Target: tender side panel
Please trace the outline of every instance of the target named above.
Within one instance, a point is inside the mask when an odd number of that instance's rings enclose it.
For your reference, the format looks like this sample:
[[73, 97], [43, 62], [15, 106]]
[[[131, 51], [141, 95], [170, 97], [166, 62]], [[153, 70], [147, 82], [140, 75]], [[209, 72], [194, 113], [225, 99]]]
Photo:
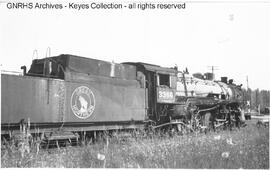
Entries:
[[[107, 78], [99, 77], [88, 77], [84, 81], [80, 80], [76, 82], [66, 82], [66, 86], [67, 90], [66, 97], [67, 95], [66, 101], [67, 105], [66, 106], [67, 114], [65, 118], [65, 122], [90, 122], [95, 123], [108, 122], [135, 121], [141, 121], [145, 120], [145, 92], [143, 88], [139, 88], [137, 81], [133, 80], [122, 80], [111, 78], [109, 81]], [[119, 85], [119, 80], [121, 82]]]
[[63, 114], [65, 111], [64, 105], [65, 89], [63, 81], [44, 78], [18, 76], [12, 75], [8, 75], [2, 74], [1, 79], [1, 88], [2, 92], [1, 99], [1, 123], [6, 124], [19, 123], [23, 118], [26, 122], [29, 117], [32, 123], [58, 122], [59, 120], [63, 119]]

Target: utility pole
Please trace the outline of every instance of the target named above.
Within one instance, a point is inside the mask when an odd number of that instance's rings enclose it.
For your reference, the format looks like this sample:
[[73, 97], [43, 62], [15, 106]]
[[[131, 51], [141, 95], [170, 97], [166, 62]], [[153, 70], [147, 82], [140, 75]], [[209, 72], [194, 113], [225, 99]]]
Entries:
[[247, 91], [249, 89], [248, 78], [248, 76], [246, 76], [247, 86]]
[[249, 114], [251, 110], [252, 101], [251, 103], [252, 98], [251, 94], [252, 96], [251, 92], [252, 93], [250, 89], [249, 88], [248, 76], [246, 76], [247, 85], [247, 89], [248, 99], [246, 99], [250, 101], [247, 101], [248, 106], [248, 110]]
[[214, 71], [217, 70], [218, 70], [218, 66], [207, 66], [209, 70], [210, 69], [211, 69], [213, 77], [213, 80], [215, 80], [215, 76]]

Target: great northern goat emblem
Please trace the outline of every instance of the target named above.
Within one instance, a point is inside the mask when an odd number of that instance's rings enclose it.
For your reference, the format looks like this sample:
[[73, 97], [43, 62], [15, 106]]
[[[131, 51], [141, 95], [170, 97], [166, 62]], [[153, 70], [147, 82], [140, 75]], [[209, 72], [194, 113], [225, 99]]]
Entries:
[[76, 116], [81, 119], [85, 119], [91, 116], [95, 108], [95, 98], [93, 93], [88, 87], [84, 86], [79, 86], [81, 87], [77, 87], [73, 92], [71, 98], [71, 108], [75, 116]]

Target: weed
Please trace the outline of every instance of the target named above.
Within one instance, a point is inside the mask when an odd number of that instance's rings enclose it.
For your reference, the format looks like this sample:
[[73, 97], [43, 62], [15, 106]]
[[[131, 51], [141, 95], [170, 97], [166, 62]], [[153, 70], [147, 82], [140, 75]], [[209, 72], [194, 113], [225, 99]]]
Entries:
[[113, 135], [104, 135], [103, 140], [82, 146], [69, 147], [58, 149], [40, 150], [38, 155], [34, 149], [30, 149], [29, 153], [25, 152], [23, 157], [20, 156], [20, 151], [13, 144], [1, 146], [1, 161], [2, 167], [49, 167], [53, 168], [57, 167], [74, 168], [165, 168], [229, 168], [236, 169], [240, 168], [259, 169], [257, 168], [269, 169], [269, 129], [264, 127], [257, 127], [255, 123], [250, 123], [248, 126], [239, 130], [215, 132], [197, 134], [193, 133], [185, 135], [172, 135], [162, 132], [158, 132], [147, 137], [145, 132], [135, 131], [131, 136], [125, 137], [120, 132]]

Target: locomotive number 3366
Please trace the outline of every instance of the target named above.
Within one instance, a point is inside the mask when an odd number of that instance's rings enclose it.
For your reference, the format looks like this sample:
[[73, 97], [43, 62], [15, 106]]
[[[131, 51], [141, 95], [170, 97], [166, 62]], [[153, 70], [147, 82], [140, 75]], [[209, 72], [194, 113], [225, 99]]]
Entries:
[[173, 92], [169, 91], [159, 91], [159, 96], [157, 96], [161, 99], [173, 99]]

